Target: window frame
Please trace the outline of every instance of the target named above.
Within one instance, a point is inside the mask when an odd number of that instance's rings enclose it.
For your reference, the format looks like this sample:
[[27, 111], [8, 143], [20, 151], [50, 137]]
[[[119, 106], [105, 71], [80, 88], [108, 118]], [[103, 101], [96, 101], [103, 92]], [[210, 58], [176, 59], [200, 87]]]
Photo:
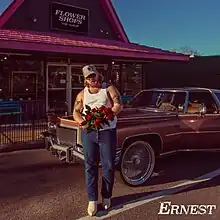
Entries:
[[[199, 90], [197, 91], [195, 90], [191, 91], [188, 91], [187, 98], [187, 102], [185, 112], [185, 114], [190, 115], [199, 115], [199, 112], [197, 113], [192, 114], [188, 113], [188, 109], [190, 101], [190, 93], [205, 93], [209, 94], [212, 99], [214, 104], [216, 104], [218, 111], [217, 115], [218, 114], [219, 114], [219, 107], [220, 99], [219, 101], [217, 97], [212, 91], [206, 90], [201, 90], [203, 91]], [[215, 113], [206, 113], [206, 115], [216, 115]]]
[[[159, 94], [160, 93], [169, 93], [173, 96], [175, 94], [180, 93], [185, 94], [185, 99], [183, 105], [183, 111], [178, 113], [180, 114], [184, 114], [186, 110], [185, 105], [186, 107], [187, 99], [187, 92], [185, 91], [180, 91], [164, 90], [145, 90], [141, 91], [134, 96], [128, 104], [132, 106], [133, 108], [133, 104], [132, 104], [138, 96], [139, 96], [146, 92], [152, 92], [153, 95], [154, 92]], [[141, 107], [143, 106], [139, 106], [137, 107]]]

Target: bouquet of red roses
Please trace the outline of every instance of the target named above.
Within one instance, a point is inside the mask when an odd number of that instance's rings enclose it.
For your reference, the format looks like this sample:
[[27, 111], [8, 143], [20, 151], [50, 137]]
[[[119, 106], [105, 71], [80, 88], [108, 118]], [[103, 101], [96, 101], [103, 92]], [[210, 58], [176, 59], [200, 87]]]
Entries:
[[98, 130], [104, 127], [103, 126], [103, 125], [107, 125], [110, 126], [109, 121], [113, 121], [114, 120], [114, 116], [113, 112], [111, 108], [108, 108], [103, 105], [102, 106], [98, 108], [93, 108], [93, 110], [90, 106], [86, 105], [86, 109], [85, 113], [82, 113], [82, 116], [84, 116], [86, 122], [87, 127], [86, 129], [88, 132], [94, 130]]

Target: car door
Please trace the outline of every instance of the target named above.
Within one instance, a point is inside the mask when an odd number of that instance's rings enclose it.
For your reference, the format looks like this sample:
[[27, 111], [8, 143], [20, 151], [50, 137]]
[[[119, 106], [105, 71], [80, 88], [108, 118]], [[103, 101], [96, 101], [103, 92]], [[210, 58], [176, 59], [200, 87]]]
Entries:
[[[220, 115], [218, 109], [218, 105], [211, 92], [207, 90], [205, 91], [201, 91], [193, 91], [189, 92], [189, 97], [187, 105], [187, 110], [184, 115], [180, 116], [181, 124], [181, 147], [188, 149], [211, 149], [220, 148]], [[200, 113], [200, 107], [204, 105], [208, 111], [204, 115]]]

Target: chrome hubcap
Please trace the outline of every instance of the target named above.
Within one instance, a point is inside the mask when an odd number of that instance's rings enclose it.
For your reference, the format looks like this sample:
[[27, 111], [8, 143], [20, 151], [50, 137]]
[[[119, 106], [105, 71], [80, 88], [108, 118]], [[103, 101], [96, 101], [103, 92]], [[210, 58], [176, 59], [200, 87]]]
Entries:
[[153, 150], [147, 143], [139, 141], [133, 144], [127, 148], [123, 156], [122, 165], [122, 173], [126, 181], [130, 183], [130, 184], [137, 185], [142, 183], [143, 182], [151, 176], [152, 171], [154, 168], [154, 154]]

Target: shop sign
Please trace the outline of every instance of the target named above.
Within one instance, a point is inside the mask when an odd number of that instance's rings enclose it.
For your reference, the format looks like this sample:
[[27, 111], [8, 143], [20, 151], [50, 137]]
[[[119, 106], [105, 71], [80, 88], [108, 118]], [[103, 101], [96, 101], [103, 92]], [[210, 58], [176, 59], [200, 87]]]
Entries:
[[53, 29], [66, 31], [80, 33], [88, 34], [89, 30], [89, 10], [87, 9], [77, 7], [63, 4], [55, 2], [52, 2], [51, 9], [51, 28]]

